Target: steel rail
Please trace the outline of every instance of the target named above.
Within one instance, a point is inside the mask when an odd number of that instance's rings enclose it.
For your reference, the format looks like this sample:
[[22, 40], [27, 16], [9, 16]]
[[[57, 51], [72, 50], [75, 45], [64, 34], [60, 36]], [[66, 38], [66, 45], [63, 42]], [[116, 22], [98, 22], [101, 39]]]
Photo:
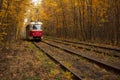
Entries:
[[[92, 46], [105, 49], [114, 50], [120, 52], [120, 48], [110, 47], [103, 46], [99, 46], [94, 44], [81, 42], [70, 41], [68, 40], [63, 40], [55, 38], [56, 40], [60, 40], [66, 42], [78, 44], [84, 44], [82, 45]], [[46, 37], [46, 39], [47, 39], [47, 38]]]
[[70, 49], [57, 45], [55, 45], [51, 43], [44, 41], [43, 42], [45, 43], [52, 46], [63, 50], [70, 53], [84, 58], [88, 60], [103, 66], [107, 68], [111, 69], [118, 73], [120, 73], [120, 67], [118, 66], [112, 65], [109, 63], [99, 60], [96, 59], [89, 56], [83, 54], [79, 54], [79, 53]]
[[[91, 47], [92, 46], [96, 48], [95, 46], [91, 45], [87, 45], [82, 43], [82, 45], [88, 46], [88, 47], [84, 47], [77, 45], [74, 44], [81, 44], [79, 43], [78, 43], [74, 42], [76, 43], [72, 42], [66, 41], [61, 42], [61, 40], [56, 40], [58, 41], [50, 39], [51, 40], [55, 42], [60, 43], [67, 45], [71, 45], [79, 48], [83, 48], [87, 50], [91, 50], [91, 48], [87, 48], [90, 46]], [[120, 57], [120, 51], [119, 50], [111, 49], [110, 50], [114, 51], [118, 51], [114, 53], [114, 54], [110, 52], [100, 51], [102, 50], [98, 50], [101, 49], [104, 49], [109, 50], [109, 48], [107, 48], [107, 49], [103, 47], [97, 46], [97, 49], [98, 47], [99, 49], [97, 50], [95, 49], [93, 49], [94, 51], [99, 53], [103, 53], [103, 52], [111, 56]], [[48, 40], [49, 40], [49, 39], [48, 38]], [[64, 42], [66, 43], [63, 43]]]
[[34, 45], [43, 52], [50, 58], [55, 62], [59, 64], [61, 67], [62, 68], [65, 70], [70, 71], [68, 72], [72, 72], [70, 73], [74, 75], [73, 78], [73, 79], [78, 80], [82, 80], [82, 78], [77, 74], [68, 68], [63, 64], [52, 56], [46, 51], [43, 49], [41, 48], [43, 47], [38, 46], [34, 41], [33, 43]]

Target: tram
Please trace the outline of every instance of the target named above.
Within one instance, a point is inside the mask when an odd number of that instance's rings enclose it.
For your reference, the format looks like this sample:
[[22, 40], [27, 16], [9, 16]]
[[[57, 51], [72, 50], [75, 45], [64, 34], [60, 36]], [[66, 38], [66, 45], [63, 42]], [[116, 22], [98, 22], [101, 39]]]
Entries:
[[43, 22], [30, 22], [26, 27], [26, 39], [29, 40], [37, 40], [41, 41], [43, 37], [42, 23]]

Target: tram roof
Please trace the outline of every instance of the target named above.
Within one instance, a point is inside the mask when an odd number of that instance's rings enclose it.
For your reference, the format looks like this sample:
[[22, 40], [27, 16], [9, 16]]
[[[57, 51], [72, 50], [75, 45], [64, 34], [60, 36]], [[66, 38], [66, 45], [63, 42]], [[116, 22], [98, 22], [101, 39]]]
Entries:
[[30, 22], [30, 24], [38, 24], [42, 25], [44, 23], [40, 22]]

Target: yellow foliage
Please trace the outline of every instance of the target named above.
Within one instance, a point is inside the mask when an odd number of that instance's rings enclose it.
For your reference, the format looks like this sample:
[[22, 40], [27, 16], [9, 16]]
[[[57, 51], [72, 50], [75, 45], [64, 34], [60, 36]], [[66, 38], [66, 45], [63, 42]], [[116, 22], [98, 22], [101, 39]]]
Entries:
[[65, 63], [64, 63], [66, 67], [71, 67], [72, 64], [67, 62]]
[[3, 35], [7, 35], [7, 33], [5, 32], [0, 33]]
[[94, 7], [95, 7], [99, 6], [101, 1], [96, 0], [92, 0], [92, 3]]
[[68, 80], [72, 80], [72, 76], [73, 76], [70, 72], [66, 71], [64, 74], [64, 75]]
[[56, 75], [60, 73], [61, 72], [57, 69], [52, 69], [50, 72], [49, 76], [51, 77], [55, 77]]

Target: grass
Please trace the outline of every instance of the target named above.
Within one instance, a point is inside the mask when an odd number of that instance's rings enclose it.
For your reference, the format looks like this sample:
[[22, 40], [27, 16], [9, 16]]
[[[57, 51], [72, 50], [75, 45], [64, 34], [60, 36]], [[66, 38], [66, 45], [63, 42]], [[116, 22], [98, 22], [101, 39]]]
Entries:
[[62, 80], [62, 78], [58, 76], [57, 75], [56, 80]]
[[57, 69], [51, 69], [49, 73], [49, 76], [51, 77], [55, 77], [61, 72]]
[[120, 80], [120, 76], [119, 75], [118, 80]]
[[43, 61], [44, 54], [43, 53], [38, 50], [40, 49], [37, 49], [31, 42], [30, 47], [30, 48], [34, 50], [34, 53], [37, 53], [34, 55], [35, 57], [38, 61]]
[[40, 80], [39, 76], [35, 76], [33, 77], [28, 77], [24, 80]]
[[86, 74], [82, 74], [81, 72], [80, 76], [84, 79], [82, 80], [85, 80], [86, 76]]
[[113, 62], [114, 62], [116, 58], [113, 56], [108, 56], [108, 60], [109, 60]]
[[90, 50], [91, 52], [95, 52], [94, 49], [91, 48]]

